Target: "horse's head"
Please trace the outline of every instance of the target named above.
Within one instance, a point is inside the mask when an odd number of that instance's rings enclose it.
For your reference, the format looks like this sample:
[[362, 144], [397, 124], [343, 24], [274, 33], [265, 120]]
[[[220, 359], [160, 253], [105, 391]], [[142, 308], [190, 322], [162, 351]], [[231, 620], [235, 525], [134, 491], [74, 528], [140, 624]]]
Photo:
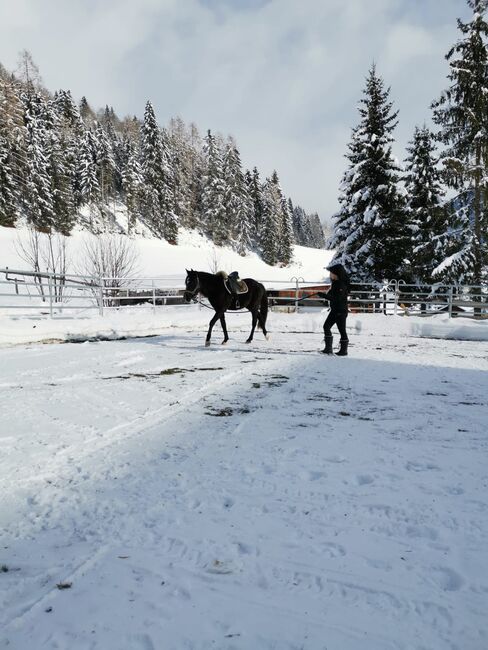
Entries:
[[186, 302], [190, 302], [193, 297], [198, 293], [199, 289], [199, 281], [198, 272], [192, 269], [190, 270], [186, 269], [187, 275], [185, 282], [185, 287], [184, 298]]

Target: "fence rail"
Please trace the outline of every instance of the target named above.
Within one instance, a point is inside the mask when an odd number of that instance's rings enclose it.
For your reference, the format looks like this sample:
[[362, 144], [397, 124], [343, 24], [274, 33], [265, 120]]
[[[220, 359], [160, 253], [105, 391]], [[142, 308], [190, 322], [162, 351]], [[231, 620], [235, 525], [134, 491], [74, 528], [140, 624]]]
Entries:
[[[107, 311], [140, 304], [148, 304], [155, 312], [157, 307], [174, 304], [184, 304], [184, 276], [174, 276], [118, 278], [63, 275], [38, 271], [0, 268], [0, 310], [48, 310], [50, 318], [68, 311], [98, 310], [101, 316]], [[488, 318], [488, 286], [476, 286], [437, 284], [427, 285], [409, 284], [400, 279], [389, 282], [351, 285], [349, 300], [350, 311], [354, 313], [381, 313], [387, 315], [416, 315], [424, 317], [445, 312], [449, 317]], [[323, 307], [324, 301], [316, 293], [328, 290], [328, 283], [323, 280], [311, 281], [296, 276], [288, 280], [260, 280], [268, 289], [270, 308], [293, 311]]]

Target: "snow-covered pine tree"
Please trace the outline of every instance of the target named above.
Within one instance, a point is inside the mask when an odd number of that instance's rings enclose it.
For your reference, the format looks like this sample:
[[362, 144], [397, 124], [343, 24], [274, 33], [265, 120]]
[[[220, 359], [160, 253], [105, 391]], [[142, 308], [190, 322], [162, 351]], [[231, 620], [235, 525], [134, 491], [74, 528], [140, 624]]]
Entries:
[[263, 194], [262, 196], [263, 187], [261, 183], [259, 173], [255, 166], [252, 171], [250, 182], [248, 176], [248, 194], [253, 207], [251, 222], [253, 235], [252, 240], [252, 244], [257, 247], [259, 247], [261, 242], [261, 230], [263, 226]]
[[100, 198], [102, 206], [106, 205], [113, 198], [115, 190], [115, 184], [116, 168], [114, 154], [111, 143], [105, 130], [101, 124], [97, 122], [94, 135], [95, 139], [96, 157], [98, 179], [98, 183], [100, 190]]
[[122, 140], [116, 128], [120, 129], [120, 121], [113, 108], [106, 105], [101, 118], [100, 122], [106, 135], [112, 154], [113, 161], [112, 176], [112, 180], [113, 192], [115, 196], [121, 193], [122, 186], [122, 176], [124, 165], [124, 156], [125, 154]]
[[81, 117], [83, 121], [86, 126], [93, 126], [96, 120], [96, 116], [95, 113], [89, 104], [85, 96], [83, 96], [80, 101], [80, 105], [79, 108]]
[[7, 226], [14, 225], [19, 212], [20, 203], [25, 192], [25, 179], [26, 157], [25, 143], [26, 131], [23, 121], [23, 109], [13, 80], [6, 74], [0, 76], [0, 225]]
[[124, 193], [128, 212], [128, 220], [127, 233], [131, 234], [134, 229], [137, 219], [140, 215], [141, 190], [143, 185], [143, 175], [136, 146], [132, 139], [126, 134], [123, 143], [125, 163], [122, 174], [122, 189]]
[[293, 232], [291, 218], [288, 207], [288, 203], [283, 193], [276, 170], [272, 173], [271, 182], [276, 186], [280, 204], [280, 208], [276, 218], [278, 228], [276, 233], [277, 241], [277, 248], [276, 253], [278, 262], [283, 265], [288, 265], [291, 261], [293, 254]]
[[78, 170], [77, 175], [79, 179], [80, 193], [81, 200], [83, 204], [90, 204], [98, 202], [100, 196], [100, 192], [97, 169], [97, 150], [95, 137], [91, 129], [87, 127], [81, 141], [78, 162]]
[[190, 174], [190, 201], [189, 226], [192, 228], [202, 228], [202, 185], [205, 167], [205, 158], [203, 148], [203, 143], [197, 127], [193, 122], [189, 125], [188, 167]]
[[303, 229], [304, 223], [305, 211], [299, 206], [294, 206], [292, 201], [293, 200], [289, 199], [289, 209], [291, 209], [293, 230], [296, 243], [299, 245], [304, 246], [306, 245], [306, 240], [305, 235]]
[[11, 165], [11, 157], [7, 139], [4, 135], [0, 116], [0, 226], [13, 226], [16, 220], [17, 214], [16, 182]]
[[205, 139], [205, 144], [204, 148], [206, 163], [205, 173], [202, 179], [202, 195], [201, 199], [203, 228], [216, 245], [221, 245], [225, 243], [229, 240], [229, 231], [227, 223], [227, 216], [225, 206], [225, 198], [226, 186], [223, 171], [223, 163], [221, 153], [216, 139], [209, 130]]
[[169, 178], [168, 154], [162, 134], [157, 124], [152, 104], [148, 101], [146, 105], [143, 124], [141, 130], [142, 167], [144, 179], [144, 184], [142, 192], [144, 217], [154, 232], [172, 243], [176, 243], [178, 226], [174, 212], [174, 199], [168, 182]]
[[407, 215], [408, 227], [411, 232], [411, 239], [410, 250], [407, 254], [409, 262], [404, 275], [415, 282], [432, 282], [432, 271], [442, 262], [444, 249], [443, 235], [446, 230], [446, 212], [442, 204], [444, 195], [433, 133], [425, 125], [421, 128], [416, 126], [412, 140], [407, 147], [408, 155], [405, 162], [405, 186], [407, 198]]
[[252, 205], [247, 191], [247, 187], [243, 171], [239, 152], [233, 139], [230, 138], [226, 145], [223, 167], [225, 186], [225, 195], [224, 200], [227, 224], [237, 251], [243, 256], [251, 246], [252, 228], [251, 220], [253, 215]]
[[272, 179], [267, 178], [262, 187], [262, 204], [261, 227], [259, 232], [260, 240], [260, 247], [262, 259], [268, 264], [273, 265], [277, 264], [279, 260], [278, 237], [282, 215], [282, 208], [281, 197], [278, 186]]
[[442, 155], [448, 185], [460, 194], [454, 205], [458, 206], [446, 238], [456, 250], [445, 259], [435, 272], [444, 274], [449, 271], [450, 277], [479, 284], [486, 278], [488, 261], [488, 49], [488, 25], [487, 20], [488, 0], [467, 0], [473, 13], [469, 22], [457, 21], [462, 36], [446, 55], [450, 70], [448, 76], [450, 85], [432, 105], [434, 122], [440, 127], [439, 139], [446, 147]]
[[81, 180], [79, 174], [79, 170], [80, 146], [85, 134], [85, 128], [78, 107], [74, 101], [70, 91], [59, 90], [55, 95], [54, 103], [59, 122], [58, 128], [60, 131], [60, 139], [64, 154], [64, 162], [67, 174], [70, 178], [70, 183], [72, 190], [72, 198], [75, 210], [82, 204], [81, 191]]
[[26, 200], [25, 207], [28, 220], [35, 227], [50, 231], [54, 227], [55, 219], [54, 198], [49, 166], [48, 151], [48, 126], [45, 119], [45, 110], [44, 101], [40, 94], [31, 86], [22, 95], [22, 100], [24, 107], [24, 116], [26, 127]]
[[324, 233], [324, 229], [317, 213], [310, 214], [308, 217], [312, 239], [310, 246], [318, 249], [325, 248], [326, 243]]
[[337, 250], [333, 261], [342, 263], [358, 280], [369, 281], [398, 277], [403, 264], [406, 245], [404, 197], [399, 185], [400, 168], [392, 156], [391, 147], [393, 140], [392, 134], [397, 124], [397, 112], [392, 112], [392, 104], [389, 100], [390, 89], [385, 89], [383, 80], [378, 76], [374, 64], [368, 75], [363, 97], [360, 102], [359, 111], [361, 119], [359, 124], [353, 131], [348, 153], [349, 167], [344, 175], [339, 199], [341, 209], [334, 219], [334, 233], [328, 245]]
[[191, 228], [191, 221], [190, 217], [191, 209], [191, 175], [190, 158], [188, 150], [188, 138], [185, 125], [180, 116], [175, 118], [171, 118], [168, 131], [168, 138], [169, 160], [172, 173], [172, 179], [174, 202], [174, 210], [180, 224], [186, 228]]
[[64, 235], [69, 235], [76, 220], [76, 212], [74, 186], [74, 182], [76, 171], [75, 161], [68, 129], [64, 127], [64, 120], [58, 111], [58, 105], [56, 98], [47, 102], [44, 107], [46, 130], [46, 146], [45, 151], [48, 161], [48, 166], [52, 189], [54, 213], [53, 228]]

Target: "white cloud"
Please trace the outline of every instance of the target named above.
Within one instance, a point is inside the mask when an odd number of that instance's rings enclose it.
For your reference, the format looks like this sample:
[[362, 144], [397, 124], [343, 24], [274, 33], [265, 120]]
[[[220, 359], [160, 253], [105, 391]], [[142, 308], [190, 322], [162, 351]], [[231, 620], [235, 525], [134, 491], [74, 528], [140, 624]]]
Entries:
[[146, 98], [152, 98], [162, 122], [175, 113], [198, 123], [202, 130], [209, 128], [235, 134], [247, 165], [256, 165], [267, 175], [276, 167], [286, 191], [308, 210], [319, 210], [324, 217], [335, 211], [338, 184], [345, 165], [344, 155], [351, 128], [357, 121], [356, 108], [370, 63], [376, 60], [380, 74], [384, 74], [397, 108], [401, 108], [398, 155], [416, 123], [429, 117], [428, 105], [444, 85], [446, 67], [442, 57], [455, 36], [455, 17], [459, 9], [458, 0], [444, 0], [442, 17], [438, 15], [438, 0], [424, 0], [418, 7], [409, 0], [271, 0], [266, 3], [255, 0], [250, 5], [244, 0], [102, 0], [18, 0], [0, 8], [1, 61], [8, 67], [14, 67], [18, 49], [30, 49], [49, 88], [69, 87], [77, 97], [85, 94], [95, 107], [111, 103], [119, 113], [142, 113]]

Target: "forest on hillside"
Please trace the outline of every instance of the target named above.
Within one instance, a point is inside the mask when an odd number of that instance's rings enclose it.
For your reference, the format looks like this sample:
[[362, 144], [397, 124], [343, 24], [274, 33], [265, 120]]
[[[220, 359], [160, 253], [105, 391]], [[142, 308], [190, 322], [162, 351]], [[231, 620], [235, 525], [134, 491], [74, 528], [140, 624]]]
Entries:
[[[318, 214], [309, 215], [284, 194], [277, 171], [262, 179], [258, 169], [244, 170], [235, 138], [208, 131], [203, 137], [195, 124], [186, 124], [180, 117], [173, 117], [166, 126], [159, 125], [152, 103], [147, 101], [142, 119], [136, 116], [120, 117], [111, 105], [95, 110], [84, 96], [77, 102], [68, 89], [51, 93], [43, 84], [39, 70], [29, 52], [22, 51], [16, 71], [8, 71], [0, 63], [0, 226], [29, 225], [42, 232], [57, 232], [68, 236], [75, 227], [86, 228], [95, 233], [122, 230], [130, 235], [142, 230], [176, 245], [179, 227], [196, 230], [205, 235], [216, 245], [229, 245], [242, 255], [251, 250], [258, 252], [264, 261], [273, 265], [287, 265], [292, 260], [293, 244], [319, 248], [325, 246], [324, 232]], [[121, 225], [114, 215], [121, 206], [126, 213], [126, 223]]]

